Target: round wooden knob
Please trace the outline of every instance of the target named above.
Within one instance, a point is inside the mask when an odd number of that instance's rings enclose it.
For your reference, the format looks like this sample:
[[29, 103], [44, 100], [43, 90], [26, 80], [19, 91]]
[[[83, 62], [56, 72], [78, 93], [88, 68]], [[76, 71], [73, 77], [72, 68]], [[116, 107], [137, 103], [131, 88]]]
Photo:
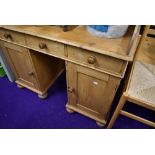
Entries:
[[96, 61], [96, 57], [94, 56], [90, 56], [88, 59], [88, 63], [90, 64], [94, 64]]
[[8, 38], [12, 39], [12, 37], [10, 33], [5, 33], [4, 36], [6, 39], [10, 39]]
[[48, 47], [47, 46], [45, 43], [40, 43], [39, 46], [40, 49], [44, 49]]
[[75, 89], [71, 87], [68, 87], [68, 92], [72, 93], [75, 92]]

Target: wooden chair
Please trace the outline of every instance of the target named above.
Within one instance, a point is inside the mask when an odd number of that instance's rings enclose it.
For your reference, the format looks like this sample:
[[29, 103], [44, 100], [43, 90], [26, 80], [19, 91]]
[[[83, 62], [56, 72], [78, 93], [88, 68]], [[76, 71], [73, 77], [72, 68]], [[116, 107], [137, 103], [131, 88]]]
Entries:
[[155, 35], [155, 30], [151, 28], [154, 26], [145, 26], [144, 30], [137, 52], [132, 68], [125, 90], [122, 95], [115, 111], [107, 127], [108, 128], [112, 128], [113, 125], [115, 121], [119, 115], [120, 114], [143, 123], [151, 126], [155, 128], [155, 122], [145, 119], [136, 115], [123, 110], [123, 108], [127, 100], [128, 101], [138, 105], [149, 109], [155, 111], [155, 37], [151, 37]]

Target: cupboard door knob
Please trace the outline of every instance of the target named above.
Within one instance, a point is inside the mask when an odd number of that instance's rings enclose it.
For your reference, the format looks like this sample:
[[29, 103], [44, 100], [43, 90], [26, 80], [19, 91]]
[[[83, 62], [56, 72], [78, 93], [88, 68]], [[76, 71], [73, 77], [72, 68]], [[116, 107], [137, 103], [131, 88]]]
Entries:
[[68, 92], [72, 93], [75, 92], [75, 89], [71, 87], [68, 87]]
[[39, 43], [39, 48], [42, 49], [46, 49], [47, 47], [48, 46], [44, 43]]
[[30, 76], [34, 75], [35, 74], [31, 71], [29, 71], [28, 74]]
[[94, 64], [96, 61], [96, 57], [94, 56], [90, 56], [88, 59], [88, 63], [90, 64]]
[[12, 37], [10, 33], [5, 33], [4, 36], [6, 39], [10, 39], [8, 38], [12, 39]]

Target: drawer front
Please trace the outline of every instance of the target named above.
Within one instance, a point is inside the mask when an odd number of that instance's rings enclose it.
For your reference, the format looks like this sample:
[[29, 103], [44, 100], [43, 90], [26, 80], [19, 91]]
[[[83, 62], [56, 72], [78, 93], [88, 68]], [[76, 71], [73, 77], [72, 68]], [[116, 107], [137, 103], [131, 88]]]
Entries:
[[8, 30], [0, 29], [0, 38], [6, 41], [7, 41], [19, 44], [24, 45], [25, 45], [25, 38], [24, 34], [23, 34], [16, 32]]
[[64, 57], [64, 45], [60, 43], [45, 39], [37, 38], [39, 37], [30, 36], [26, 36], [26, 40], [27, 46], [33, 49], [38, 50], [49, 53], [50, 54], [57, 55], [55, 56], [60, 56]]
[[91, 67], [102, 70], [113, 73], [119, 74], [123, 73], [123, 72], [125, 68], [125, 64], [126, 64], [123, 60], [117, 59], [107, 56], [93, 52], [86, 50], [78, 48], [72, 47], [73, 46], [68, 46], [68, 58], [74, 61], [76, 61], [83, 64], [87, 65], [88, 67], [92, 66]]

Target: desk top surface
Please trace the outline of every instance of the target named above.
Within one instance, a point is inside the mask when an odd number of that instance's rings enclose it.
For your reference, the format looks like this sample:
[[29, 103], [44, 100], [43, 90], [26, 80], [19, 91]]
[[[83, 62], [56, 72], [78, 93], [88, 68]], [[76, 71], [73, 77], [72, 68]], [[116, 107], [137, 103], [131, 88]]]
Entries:
[[[51, 40], [60, 42], [65, 44], [74, 46], [82, 48], [88, 50], [107, 55], [121, 59], [129, 61], [132, 61], [134, 56], [135, 50], [136, 49], [130, 49], [130, 45], [132, 38], [135, 26], [130, 26], [127, 32], [124, 37], [113, 39], [100, 38], [92, 35], [86, 30], [86, 26], [79, 26], [67, 32], [63, 32], [62, 28], [58, 26], [29, 26], [15, 26], [11, 25], [13, 26], [0, 26], [2, 28], [19, 32], [26, 34], [32, 35], [43, 38]], [[132, 54], [129, 54], [131, 50]], [[137, 43], [138, 45], [138, 40]]]

